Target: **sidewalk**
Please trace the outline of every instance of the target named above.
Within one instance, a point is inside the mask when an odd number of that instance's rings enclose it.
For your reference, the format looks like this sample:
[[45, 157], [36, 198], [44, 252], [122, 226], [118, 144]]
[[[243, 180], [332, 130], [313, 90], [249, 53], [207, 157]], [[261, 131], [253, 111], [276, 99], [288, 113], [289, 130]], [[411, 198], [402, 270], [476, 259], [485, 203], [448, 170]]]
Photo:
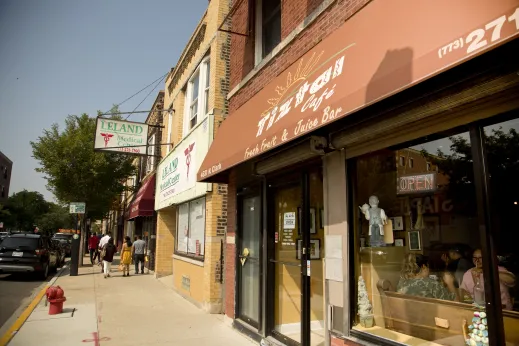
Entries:
[[99, 266], [79, 268], [79, 276], [70, 277], [67, 268], [55, 283], [64, 289], [67, 300], [64, 305], [64, 313], [50, 317], [43, 298], [17, 334], [12, 339], [8, 346], [20, 346], [99, 345], [127, 346], [138, 345], [193, 345], [206, 344], [217, 345], [250, 346], [256, 344], [223, 323], [223, 316], [207, 314], [190, 303], [150, 275], [133, 275], [125, 278], [117, 269], [118, 258], [112, 267], [112, 277], [104, 279]]

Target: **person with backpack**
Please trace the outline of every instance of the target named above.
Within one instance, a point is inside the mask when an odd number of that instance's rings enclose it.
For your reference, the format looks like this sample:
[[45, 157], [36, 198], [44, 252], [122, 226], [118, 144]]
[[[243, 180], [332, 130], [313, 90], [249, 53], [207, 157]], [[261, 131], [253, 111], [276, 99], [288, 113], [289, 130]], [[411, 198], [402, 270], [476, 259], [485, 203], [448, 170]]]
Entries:
[[114, 242], [113, 238], [110, 238], [107, 244], [103, 247], [101, 255], [102, 256], [103, 264], [103, 268], [104, 278], [110, 277], [111, 266], [113, 261], [113, 258], [116, 252], [117, 252], [117, 248], [114, 244]]

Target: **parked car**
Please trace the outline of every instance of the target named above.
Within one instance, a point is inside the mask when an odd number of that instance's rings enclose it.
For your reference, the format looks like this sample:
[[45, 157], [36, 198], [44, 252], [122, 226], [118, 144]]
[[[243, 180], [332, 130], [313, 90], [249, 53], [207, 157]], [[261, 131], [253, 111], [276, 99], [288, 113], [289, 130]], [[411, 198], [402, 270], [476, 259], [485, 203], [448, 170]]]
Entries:
[[71, 244], [67, 239], [61, 238], [52, 238], [53, 241], [58, 241], [63, 250], [65, 256], [70, 256], [71, 252]]
[[67, 241], [63, 242], [61, 240], [55, 239], [51, 239], [53, 246], [57, 249], [58, 253], [58, 262], [57, 267], [61, 267], [65, 264], [67, 247], [70, 249], [70, 245], [66, 242]]
[[10, 234], [7, 232], [0, 232], [0, 242]]
[[66, 256], [70, 256], [71, 252], [71, 245], [73, 234], [67, 233], [56, 233], [52, 238], [52, 239], [59, 240], [61, 243], [66, 244], [67, 244], [65, 247], [66, 252]]
[[39, 234], [21, 233], [9, 235], [0, 244], [0, 273], [34, 273], [45, 280], [51, 270], [55, 271], [58, 266], [59, 256], [57, 248], [53, 245], [49, 238]]

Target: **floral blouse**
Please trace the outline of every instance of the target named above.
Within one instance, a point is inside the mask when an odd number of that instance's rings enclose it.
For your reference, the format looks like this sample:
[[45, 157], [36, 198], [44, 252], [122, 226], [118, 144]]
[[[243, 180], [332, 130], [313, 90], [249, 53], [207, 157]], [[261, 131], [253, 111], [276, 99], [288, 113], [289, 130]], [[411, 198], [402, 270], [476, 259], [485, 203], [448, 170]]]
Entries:
[[397, 288], [397, 292], [403, 294], [423, 297], [440, 299], [447, 300], [455, 300], [456, 296], [455, 293], [450, 292], [442, 283], [436, 280], [429, 278], [415, 278], [407, 279], [401, 278], [398, 283]]

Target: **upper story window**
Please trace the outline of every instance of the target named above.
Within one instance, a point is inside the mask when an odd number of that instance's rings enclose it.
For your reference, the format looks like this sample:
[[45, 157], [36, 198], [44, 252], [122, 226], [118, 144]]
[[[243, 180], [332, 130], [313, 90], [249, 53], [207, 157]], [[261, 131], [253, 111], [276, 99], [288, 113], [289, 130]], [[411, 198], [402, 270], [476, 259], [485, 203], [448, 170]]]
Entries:
[[270, 53], [281, 41], [281, 0], [257, 0], [256, 5], [256, 38], [256, 60], [255, 58], [256, 65], [260, 63], [263, 58]]
[[400, 156], [399, 159], [400, 166], [404, 167], [406, 165], [406, 161], [404, 156]]
[[408, 162], [409, 168], [413, 168], [414, 166], [414, 160], [413, 158], [409, 158]]
[[186, 113], [184, 129], [184, 136], [202, 120], [207, 115], [209, 108], [208, 102], [210, 82], [210, 64], [208, 56], [202, 62], [190, 79], [187, 86], [186, 103]]

